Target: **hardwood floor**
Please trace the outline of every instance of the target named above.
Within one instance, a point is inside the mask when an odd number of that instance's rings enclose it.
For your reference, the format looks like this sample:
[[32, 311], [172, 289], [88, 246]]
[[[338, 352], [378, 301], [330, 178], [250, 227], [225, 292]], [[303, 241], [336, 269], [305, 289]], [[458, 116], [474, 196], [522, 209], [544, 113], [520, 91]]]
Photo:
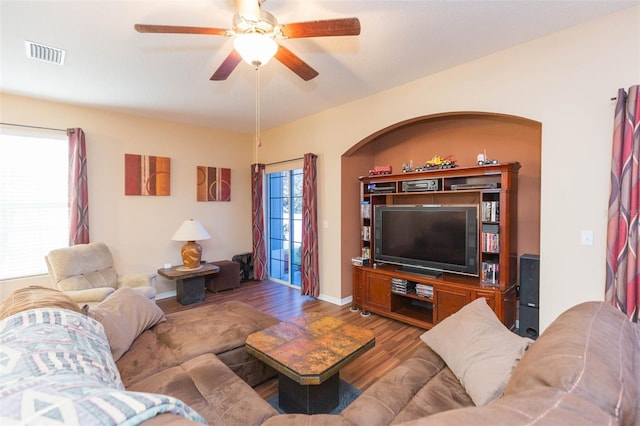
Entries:
[[[374, 314], [364, 319], [359, 313], [349, 311], [350, 305], [340, 306], [305, 296], [301, 296], [299, 290], [270, 281], [250, 281], [242, 284], [240, 288], [217, 293], [205, 292], [205, 302], [182, 307], [174, 298], [160, 300], [156, 303], [166, 313], [194, 309], [204, 304], [217, 303], [233, 300], [241, 301], [282, 320], [286, 320], [301, 315], [306, 312], [318, 312], [372, 330], [376, 338], [375, 346], [343, 369], [340, 373], [340, 378], [361, 390], [367, 389], [370, 385], [411, 355], [421, 343], [419, 337], [425, 330]], [[277, 379], [272, 379], [256, 387], [256, 391], [265, 399], [277, 394]]]

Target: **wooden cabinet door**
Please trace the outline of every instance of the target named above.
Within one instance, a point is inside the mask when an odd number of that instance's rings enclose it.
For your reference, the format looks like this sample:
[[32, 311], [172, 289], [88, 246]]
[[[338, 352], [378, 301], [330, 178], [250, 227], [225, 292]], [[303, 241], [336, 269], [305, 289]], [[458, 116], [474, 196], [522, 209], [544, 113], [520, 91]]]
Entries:
[[435, 323], [438, 323], [450, 315], [458, 311], [465, 305], [470, 302], [470, 293], [463, 289], [451, 289], [447, 288], [445, 289], [435, 289], [434, 293], [435, 299]]
[[485, 298], [489, 307], [499, 316], [499, 311], [498, 307], [500, 298], [500, 294], [493, 291], [486, 291], [478, 290], [480, 291], [475, 291], [472, 299], [475, 300], [479, 298]]
[[363, 291], [363, 277], [364, 273], [359, 267], [353, 266], [353, 276], [352, 281], [353, 289], [352, 287], [353, 297], [353, 304], [360, 308], [362, 307], [363, 299], [362, 295]]
[[386, 311], [390, 311], [390, 304], [391, 282], [388, 276], [373, 274], [369, 273], [365, 275], [364, 284], [364, 289], [363, 302], [365, 309], [376, 309]]

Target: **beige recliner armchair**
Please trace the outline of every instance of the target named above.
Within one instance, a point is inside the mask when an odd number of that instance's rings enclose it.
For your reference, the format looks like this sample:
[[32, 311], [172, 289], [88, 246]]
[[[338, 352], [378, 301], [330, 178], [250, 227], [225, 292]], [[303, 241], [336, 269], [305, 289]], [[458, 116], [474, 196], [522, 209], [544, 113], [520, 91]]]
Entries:
[[129, 287], [139, 292], [150, 300], [155, 300], [154, 275], [142, 274], [134, 274], [118, 275], [113, 267], [113, 261], [111, 253], [107, 246], [100, 241], [87, 244], [79, 244], [74, 246], [52, 250], [45, 258], [47, 265], [50, 279], [54, 287], [68, 295], [80, 306], [87, 305], [91, 306], [96, 305], [120, 287]]

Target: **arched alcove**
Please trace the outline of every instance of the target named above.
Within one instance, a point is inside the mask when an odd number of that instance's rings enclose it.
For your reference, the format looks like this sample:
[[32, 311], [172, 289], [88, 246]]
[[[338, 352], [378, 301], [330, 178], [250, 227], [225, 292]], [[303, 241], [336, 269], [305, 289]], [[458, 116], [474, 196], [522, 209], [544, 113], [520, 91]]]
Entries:
[[402, 164], [412, 162], [415, 167], [422, 165], [436, 154], [442, 157], [452, 156], [460, 167], [477, 165], [477, 155], [486, 151], [487, 157], [503, 163], [517, 161], [521, 164], [518, 180], [518, 256], [525, 253], [539, 254], [540, 240], [540, 185], [541, 163], [541, 123], [521, 117], [494, 113], [478, 112], [450, 112], [413, 118], [384, 128], [359, 141], [343, 154], [341, 162], [341, 221], [342, 225], [341, 292], [343, 298], [352, 294], [350, 258], [359, 255], [360, 248], [359, 243], [360, 232], [359, 209], [360, 189], [358, 177], [368, 175], [369, 170], [376, 165], [391, 165], [394, 173], [402, 173]]

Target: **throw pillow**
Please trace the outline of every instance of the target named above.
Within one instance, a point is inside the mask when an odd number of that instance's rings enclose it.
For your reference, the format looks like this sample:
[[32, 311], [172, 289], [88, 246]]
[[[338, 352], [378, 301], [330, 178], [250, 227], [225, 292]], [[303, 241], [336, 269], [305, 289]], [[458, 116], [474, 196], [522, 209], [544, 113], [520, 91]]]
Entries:
[[484, 298], [478, 298], [444, 320], [422, 335], [421, 339], [439, 355], [453, 372], [474, 402], [476, 406], [484, 405], [502, 396], [507, 383], [516, 364], [533, 341], [519, 336], [508, 330], [499, 320]]
[[135, 339], [146, 330], [166, 319], [162, 310], [153, 302], [134, 290], [127, 288], [119, 288], [95, 307], [89, 308], [87, 314], [102, 324], [107, 338], [109, 342], [114, 360], [118, 361], [123, 354], [128, 350]]

